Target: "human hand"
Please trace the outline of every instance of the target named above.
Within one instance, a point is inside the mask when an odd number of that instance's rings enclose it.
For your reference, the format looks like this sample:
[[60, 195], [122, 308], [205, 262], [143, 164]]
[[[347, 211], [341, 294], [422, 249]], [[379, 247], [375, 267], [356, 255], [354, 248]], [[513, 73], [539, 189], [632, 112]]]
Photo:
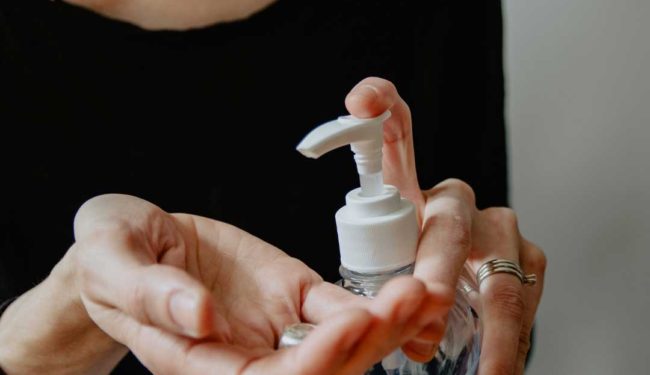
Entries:
[[[429, 284], [442, 283], [455, 288], [466, 262], [475, 273], [484, 262], [497, 258], [510, 260], [520, 264], [525, 272], [537, 274], [537, 284], [524, 287], [518, 279], [507, 274], [496, 274], [482, 281], [479, 293], [472, 292], [470, 296], [475, 302], [483, 323], [483, 337], [479, 373], [483, 375], [490, 374], [522, 374], [530, 344], [530, 334], [542, 292], [546, 260], [542, 251], [523, 237], [519, 231], [515, 214], [510, 208], [496, 207], [480, 210], [476, 209], [474, 193], [471, 187], [461, 181], [453, 179], [447, 180], [428, 190], [421, 190], [418, 183], [415, 163], [410, 110], [391, 82], [373, 77], [363, 80], [353, 88], [346, 98], [346, 107], [352, 115], [363, 118], [377, 116], [390, 109], [393, 115], [384, 123], [383, 169], [386, 182], [395, 186], [416, 205], [422, 230], [416, 259], [415, 276]], [[429, 360], [435, 354], [437, 341], [426, 337], [419, 337], [404, 348], [407, 355], [417, 360]]]
[[[202, 217], [180, 214], [169, 214], [150, 203], [134, 197], [119, 195], [108, 195], [94, 198], [81, 207], [75, 219], [75, 248], [81, 297], [90, 317], [115, 340], [127, 346], [154, 373], [206, 374], [358, 374], [427, 327], [427, 335], [440, 338], [444, 332], [443, 324], [436, 324], [452, 304], [450, 289], [438, 285], [427, 290], [422, 282], [411, 277], [399, 278], [386, 285], [374, 301], [362, 298], [324, 281], [304, 264], [266, 243], [232, 226]], [[275, 346], [285, 326], [302, 321], [319, 324], [300, 346], [276, 351]]]
[[52, 270], [46, 279], [11, 303], [0, 319], [0, 373], [12, 375], [51, 374], [89, 375], [108, 374], [128, 351], [103, 332], [89, 317], [82, 303], [77, 286], [75, 252], [72, 247]]

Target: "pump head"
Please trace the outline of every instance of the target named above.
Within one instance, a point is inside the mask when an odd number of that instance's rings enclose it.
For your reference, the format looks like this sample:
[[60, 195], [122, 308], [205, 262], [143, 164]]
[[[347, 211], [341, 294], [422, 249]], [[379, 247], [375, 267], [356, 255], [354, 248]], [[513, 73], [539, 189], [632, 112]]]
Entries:
[[401, 197], [397, 187], [383, 184], [382, 167], [383, 123], [391, 115], [388, 111], [378, 117], [369, 119], [361, 119], [350, 116], [342, 117], [319, 126], [307, 135], [297, 148], [303, 155], [313, 158], [317, 158], [330, 151], [345, 145], [351, 145], [360, 178], [361, 188], [353, 190], [346, 195], [346, 205], [337, 211], [335, 217], [337, 228], [342, 265], [351, 271], [369, 273], [381, 272], [395, 270], [409, 265], [415, 261], [419, 231], [414, 206], [410, 201]]
[[308, 134], [297, 147], [298, 151], [309, 158], [317, 158], [330, 151], [346, 145], [351, 145], [359, 176], [362, 195], [370, 197], [381, 194], [383, 190], [382, 157], [383, 133], [383, 122], [391, 116], [390, 110], [377, 117], [368, 119], [362, 119], [352, 116], [342, 116], [337, 119], [326, 123], [318, 127]]

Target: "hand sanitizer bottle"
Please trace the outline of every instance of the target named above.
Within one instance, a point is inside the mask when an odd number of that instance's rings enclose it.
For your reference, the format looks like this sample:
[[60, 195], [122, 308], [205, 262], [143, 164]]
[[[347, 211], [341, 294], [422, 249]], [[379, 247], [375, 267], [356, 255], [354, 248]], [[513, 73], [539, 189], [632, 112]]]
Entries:
[[[382, 164], [383, 122], [391, 115], [388, 111], [379, 117], [368, 119], [362, 119], [346, 116], [319, 126], [307, 135], [297, 148], [305, 156], [317, 158], [328, 152], [345, 145], [351, 145], [360, 180], [360, 187], [346, 194], [346, 205], [335, 214], [341, 258], [340, 274], [342, 279], [338, 284], [355, 294], [373, 298], [387, 281], [399, 275], [412, 274], [418, 245], [419, 229], [414, 206], [411, 202], [401, 196], [397, 188], [383, 184]], [[466, 294], [473, 286], [476, 291], [475, 283], [466, 271], [456, 292], [456, 302], [449, 314], [447, 330], [434, 359], [428, 363], [417, 363], [409, 359], [398, 349], [370, 369], [365, 374], [414, 375], [439, 374], [476, 374], [480, 352], [480, 329], [477, 315], [470, 305]], [[308, 332], [298, 332], [301, 326], [294, 326], [284, 333], [291, 345], [297, 344]]]

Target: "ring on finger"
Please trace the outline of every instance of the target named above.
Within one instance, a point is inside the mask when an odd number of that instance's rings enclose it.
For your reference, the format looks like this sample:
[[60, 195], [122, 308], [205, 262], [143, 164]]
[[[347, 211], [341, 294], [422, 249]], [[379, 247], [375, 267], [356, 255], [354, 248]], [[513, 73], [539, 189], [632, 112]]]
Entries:
[[525, 275], [523, 271], [519, 265], [512, 261], [504, 259], [494, 259], [484, 263], [478, 270], [476, 275], [479, 286], [487, 277], [500, 273], [505, 273], [510, 274], [518, 278], [523, 285], [534, 285], [537, 280], [537, 276], [534, 274]]

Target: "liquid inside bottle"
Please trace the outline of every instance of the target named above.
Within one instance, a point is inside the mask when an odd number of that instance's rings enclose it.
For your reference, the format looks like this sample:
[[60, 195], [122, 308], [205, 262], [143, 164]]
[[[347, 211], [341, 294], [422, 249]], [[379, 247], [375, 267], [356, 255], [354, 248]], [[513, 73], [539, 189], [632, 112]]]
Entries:
[[[468, 291], [477, 290], [474, 278], [469, 270], [465, 268], [456, 289], [455, 304], [450, 310], [445, 335], [434, 358], [429, 363], [419, 363], [411, 360], [398, 350], [366, 371], [365, 375], [474, 375], [477, 371], [480, 354], [480, 344], [481, 340], [478, 316], [471, 306], [467, 295]], [[402, 275], [409, 275], [413, 273], [414, 264], [389, 272], [371, 274], [354, 272], [341, 266], [339, 271], [342, 278], [337, 284], [355, 294], [370, 298], [374, 298], [384, 284], [394, 277]]]

